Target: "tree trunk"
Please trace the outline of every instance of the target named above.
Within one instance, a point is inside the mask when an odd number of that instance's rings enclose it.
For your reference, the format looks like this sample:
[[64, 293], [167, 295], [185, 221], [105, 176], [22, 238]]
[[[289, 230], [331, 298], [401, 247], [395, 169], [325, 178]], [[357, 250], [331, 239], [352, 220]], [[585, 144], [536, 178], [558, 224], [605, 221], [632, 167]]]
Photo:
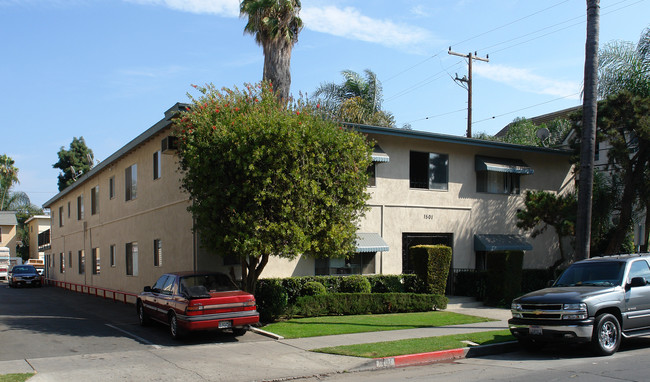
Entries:
[[638, 189], [643, 186], [643, 178], [645, 167], [643, 164], [630, 164], [627, 170], [628, 174], [632, 174], [626, 177], [623, 193], [620, 204], [621, 206], [619, 220], [614, 233], [605, 251], [605, 254], [615, 254], [620, 253], [621, 247], [626, 238], [631, 226], [635, 200], [638, 193]]
[[277, 38], [268, 42], [263, 45], [264, 57], [263, 80], [269, 80], [279, 100], [288, 101], [290, 94], [291, 77], [290, 68], [290, 64], [292, 49], [292, 43], [288, 42], [283, 38]]
[[577, 217], [576, 226], [576, 260], [590, 258], [591, 209], [593, 193], [593, 176], [596, 130], [597, 106], [597, 82], [599, 27], [599, 0], [587, 0], [587, 32], [584, 77], [583, 124], [581, 146]]

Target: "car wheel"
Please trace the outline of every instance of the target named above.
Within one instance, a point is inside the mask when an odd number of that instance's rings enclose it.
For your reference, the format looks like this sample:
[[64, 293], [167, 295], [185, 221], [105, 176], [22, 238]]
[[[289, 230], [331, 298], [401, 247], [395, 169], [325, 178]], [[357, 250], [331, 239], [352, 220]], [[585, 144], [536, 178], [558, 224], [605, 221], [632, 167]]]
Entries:
[[233, 335], [237, 337], [245, 335], [247, 331], [247, 328], [232, 328]]
[[143, 303], [139, 300], [137, 304], [137, 310], [139, 322], [141, 326], [146, 326], [150, 323], [150, 319], [148, 315], [145, 311], [143, 305]]
[[612, 314], [605, 313], [596, 317], [595, 321], [594, 330], [592, 337], [592, 347], [595, 353], [599, 355], [612, 355], [618, 350], [621, 340], [621, 334], [619, 320]]
[[174, 312], [170, 312], [168, 315], [168, 320], [171, 337], [175, 339], [179, 339], [183, 337], [183, 333], [181, 329], [179, 328], [176, 314]]
[[518, 341], [521, 347], [526, 351], [532, 353], [538, 352], [546, 346], [546, 343], [541, 341], [537, 341], [530, 339], [527, 338], [523, 339], [519, 339]]

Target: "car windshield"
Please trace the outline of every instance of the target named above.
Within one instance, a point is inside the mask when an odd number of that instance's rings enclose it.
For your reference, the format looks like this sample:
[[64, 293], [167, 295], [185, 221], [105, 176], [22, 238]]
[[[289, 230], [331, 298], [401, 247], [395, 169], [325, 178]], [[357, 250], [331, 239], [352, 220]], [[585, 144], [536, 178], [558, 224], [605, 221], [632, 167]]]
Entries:
[[34, 273], [36, 269], [31, 266], [14, 266], [12, 269], [12, 273], [16, 274], [21, 273]]
[[206, 274], [187, 276], [181, 278], [181, 286], [190, 290], [192, 289], [197, 290], [197, 288], [191, 288], [194, 287], [204, 287], [206, 292], [212, 292], [233, 291], [239, 289], [234, 283], [228, 275], [219, 273], [215, 273], [213, 274]]
[[619, 261], [613, 262], [609, 261], [607, 262], [589, 262], [573, 264], [564, 272], [554, 285], [555, 287], [578, 286], [610, 286], [621, 285], [625, 268], [625, 262]]

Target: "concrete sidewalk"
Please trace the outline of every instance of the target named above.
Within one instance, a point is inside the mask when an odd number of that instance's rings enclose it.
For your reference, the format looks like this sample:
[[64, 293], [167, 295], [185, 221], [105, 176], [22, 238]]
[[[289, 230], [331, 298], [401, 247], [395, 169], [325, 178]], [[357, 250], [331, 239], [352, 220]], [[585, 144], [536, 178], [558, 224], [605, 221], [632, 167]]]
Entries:
[[[221, 343], [190, 346], [160, 347], [152, 346], [145, 350], [111, 353], [79, 355], [0, 362], [0, 374], [32, 372], [38, 372], [29, 382], [48, 381], [113, 381], [136, 380], [140, 382], [153, 381], [195, 380], [200, 381], [271, 381], [388, 367], [403, 366], [407, 364], [417, 364], [434, 358], [394, 358], [378, 360], [315, 353], [308, 350], [323, 347], [436, 336], [482, 331], [506, 329], [509, 311], [505, 309], [485, 308], [480, 304], [467, 299], [452, 298], [447, 310], [460, 313], [492, 318], [499, 321], [440, 327], [317, 337], [311, 338], [272, 341], [264, 340], [242, 343]], [[451, 358], [463, 358], [468, 350], [448, 352]], [[257, 335], [249, 332], [247, 336]]]

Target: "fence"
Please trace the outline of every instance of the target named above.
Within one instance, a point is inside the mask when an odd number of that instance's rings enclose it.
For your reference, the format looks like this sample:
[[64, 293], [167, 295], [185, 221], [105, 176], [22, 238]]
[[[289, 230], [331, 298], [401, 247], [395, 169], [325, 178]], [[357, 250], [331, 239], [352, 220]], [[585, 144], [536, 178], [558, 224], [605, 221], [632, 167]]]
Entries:
[[74, 291], [78, 293], [85, 293], [89, 295], [101, 296], [105, 299], [110, 298], [114, 301], [120, 301], [126, 304], [130, 303], [134, 304], [137, 298], [137, 294], [128, 292], [110, 289], [87, 285], [63, 281], [49, 279], [45, 279], [45, 283], [63, 288], [67, 290]]

